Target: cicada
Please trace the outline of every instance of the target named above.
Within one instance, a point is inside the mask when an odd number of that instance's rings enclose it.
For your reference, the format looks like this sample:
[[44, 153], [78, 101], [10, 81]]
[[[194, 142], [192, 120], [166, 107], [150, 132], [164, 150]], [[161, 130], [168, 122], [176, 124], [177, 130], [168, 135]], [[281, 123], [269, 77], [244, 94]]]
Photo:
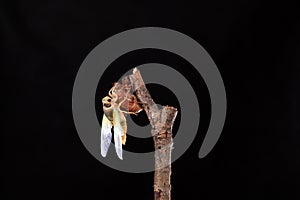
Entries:
[[[112, 136], [111, 130], [113, 126], [115, 147], [117, 155], [121, 159], [123, 159], [122, 154], [122, 143], [124, 146], [126, 142], [126, 138], [127, 128], [126, 119], [124, 113], [129, 114], [136, 114], [142, 110], [141, 107], [136, 106], [138, 104], [135, 96], [129, 93], [129, 91], [124, 94], [120, 93], [121, 92], [116, 92], [116, 88], [118, 85], [116, 82], [109, 92], [109, 96], [104, 97], [102, 100], [104, 114], [103, 115], [101, 133], [101, 154], [104, 158], [108, 151], [111, 142]], [[125, 103], [128, 107], [128, 111], [124, 111], [119, 108]]]

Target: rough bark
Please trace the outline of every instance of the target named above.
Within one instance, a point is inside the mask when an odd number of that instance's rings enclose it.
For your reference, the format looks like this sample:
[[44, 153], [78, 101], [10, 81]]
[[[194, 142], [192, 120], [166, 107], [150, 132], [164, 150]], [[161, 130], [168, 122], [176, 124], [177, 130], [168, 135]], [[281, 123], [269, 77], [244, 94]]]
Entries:
[[154, 141], [155, 149], [155, 162], [154, 185], [154, 200], [171, 200], [171, 184], [170, 180], [171, 172], [171, 152], [173, 147], [172, 132], [172, 127], [177, 114], [177, 109], [173, 107], [168, 106], [164, 106], [160, 110], [151, 97], [151, 96], [145, 85], [139, 70], [135, 69], [133, 70], [133, 74], [123, 79], [124, 84], [130, 82], [130, 83], [137, 97], [142, 104], [145, 111], [152, 127], [151, 133], [153, 137]]

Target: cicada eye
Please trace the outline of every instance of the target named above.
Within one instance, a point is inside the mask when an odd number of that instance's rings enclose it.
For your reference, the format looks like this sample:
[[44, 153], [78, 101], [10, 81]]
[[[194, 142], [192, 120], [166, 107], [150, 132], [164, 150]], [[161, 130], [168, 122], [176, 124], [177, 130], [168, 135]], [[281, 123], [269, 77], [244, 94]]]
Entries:
[[107, 108], [110, 108], [111, 107], [111, 103], [104, 103], [103, 106]]

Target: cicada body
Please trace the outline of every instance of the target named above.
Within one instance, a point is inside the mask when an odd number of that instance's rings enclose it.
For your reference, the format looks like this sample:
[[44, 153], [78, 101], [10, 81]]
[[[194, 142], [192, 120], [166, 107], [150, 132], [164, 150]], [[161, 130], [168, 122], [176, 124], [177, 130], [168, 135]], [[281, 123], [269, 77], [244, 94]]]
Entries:
[[126, 141], [126, 136], [127, 128], [126, 119], [124, 115], [119, 108], [119, 105], [115, 102], [116, 100], [107, 96], [102, 99], [103, 106], [103, 110], [104, 112], [102, 121], [101, 138], [101, 154], [104, 158], [105, 157], [108, 151], [111, 141], [112, 135], [111, 130], [112, 126], [114, 131], [114, 136], [115, 146], [116, 152], [119, 158], [122, 159], [122, 144], [125, 145]]
[[[119, 86], [116, 82], [113, 87], [109, 92], [109, 96], [104, 97], [102, 100], [104, 114], [103, 115], [101, 133], [101, 154], [104, 158], [108, 151], [111, 141], [112, 135], [111, 130], [112, 126], [114, 131], [114, 136], [115, 146], [116, 152], [119, 158], [122, 159], [122, 143], [124, 146], [126, 142], [126, 138], [127, 128], [126, 119], [123, 113], [132, 114], [136, 114], [142, 110], [142, 109], [138, 103], [136, 97], [132, 94], [130, 94], [128, 88], [116, 90], [119, 92], [115, 91], [117, 86]], [[127, 109], [126, 111], [121, 111], [120, 107]]]

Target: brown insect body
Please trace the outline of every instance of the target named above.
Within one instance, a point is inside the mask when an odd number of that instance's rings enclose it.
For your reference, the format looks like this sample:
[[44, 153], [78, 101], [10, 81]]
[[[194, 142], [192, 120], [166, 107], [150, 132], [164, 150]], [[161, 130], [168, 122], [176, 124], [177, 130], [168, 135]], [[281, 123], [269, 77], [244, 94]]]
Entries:
[[121, 107], [127, 111], [129, 115], [130, 114], [136, 114], [143, 110], [135, 95], [130, 93], [131, 86], [123, 82], [122, 85], [115, 83], [113, 87], [110, 91], [110, 95], [114, 95], [114, 94], [118, 96], [118, 102], [121, 102]]
[[121, 107], [125, 109], [127, 111], [133, 114], [136, 114], [140, 112], [141, 110], [142, 112], [142, 108], [141, 106], [138, 102], [136, 96], [132, 94], [130, 94], [130, 96], [129, 94], [127, 98], [121, 105]]

